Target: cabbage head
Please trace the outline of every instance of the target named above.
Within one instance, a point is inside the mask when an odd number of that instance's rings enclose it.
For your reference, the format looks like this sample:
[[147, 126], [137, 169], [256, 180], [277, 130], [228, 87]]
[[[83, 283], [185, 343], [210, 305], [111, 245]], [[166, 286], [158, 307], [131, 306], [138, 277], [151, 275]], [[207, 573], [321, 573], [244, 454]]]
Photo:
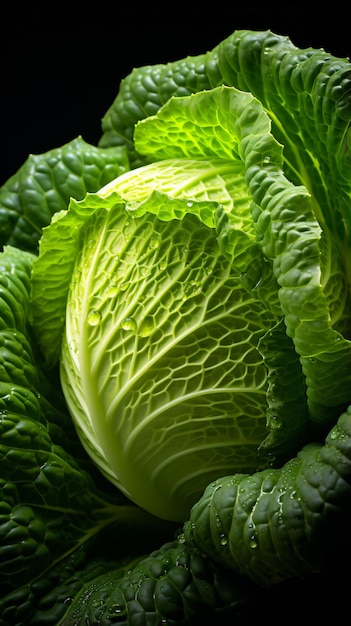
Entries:
[[[61, 382], [66, 401], [84, 447], [106, 477], [119, 487], [131, 500], [160, 518], [182, 522], [207, 486], [219, 476], [251, 472], [287, 460], [310, 436], [310, 430], [326, 428], [345, 402], [349, 401], [351, 349], [346, 336], [346, 291], [343, 257], [316, 217], [313, 197], [306, 186], [292, 181], [285, 175], [283, 146], [271, 133], [271, 119], [256, 96], [232, 86], [221, 86], [187, 96], [171, 98], [157, 113], [135, 125], [135, 147], [149, 162], [117, 177], [96, 193], [87, 193], [83, 200], [71, 199], [68, 209], [55, 214], [50, 225], [44, 229], [32, 275], [34, 327], [48, 367], [60, 362]], [[332, 369], [337, 361], [338, 375]]]

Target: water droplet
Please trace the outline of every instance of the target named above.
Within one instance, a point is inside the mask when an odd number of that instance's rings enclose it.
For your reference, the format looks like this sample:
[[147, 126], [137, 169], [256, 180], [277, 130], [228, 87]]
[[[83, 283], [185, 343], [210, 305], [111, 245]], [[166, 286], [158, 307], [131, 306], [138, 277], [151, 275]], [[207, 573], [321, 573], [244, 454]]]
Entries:
[[[278, 416], [274, 415], [271, 415], [269, 421], [269, 427], [273, 430], [278, 430], [282, 428], [282, 424]], [[274, 402], [274, 398], [271, 398], [271, 401]]]
[[123, 321], [121, 325], [124, 330], [133, 331], [135, 332], [137, 327], [137, 324], [134, 318], [128, 317]]
[[138, 335], [142, 337], [147, 337], [151, 335], [155, 327], [154, 320], [153, 316], [146, 316], [142, 322], [139, 328]]
[[199, 282], [195, 280], [190, 280], [184, 287], [184, 294], [183, 298], [184, 300], [198, 293], [199, 286], [200, 284]]
[[125, 614], [126, 610], [121, 605], [117, 604], [116, 604], [109, 607], [109, 614], [112, 615], [120, 615]]
[[256, 536], [254, 535], [252, 535], [249, 541], [249, 547], [253, 549], [257, 548], [258, 545]]
[[223, 532], [220, 536], [220, 545], [222, 546], [226, 546], [228, 542], [228, 538], [226, 534], [224, 533]]
[[88, 324], [91, 326], [97, 326], [101, 321], [101, 314], [98, 310], [94, 309], [92, 309], [89, 313], [87, 319]]
[[281, 512], [278, 512], [277, 517], [277, 522], [279, 525], [283, 525], [284, 523], [284, 518]]

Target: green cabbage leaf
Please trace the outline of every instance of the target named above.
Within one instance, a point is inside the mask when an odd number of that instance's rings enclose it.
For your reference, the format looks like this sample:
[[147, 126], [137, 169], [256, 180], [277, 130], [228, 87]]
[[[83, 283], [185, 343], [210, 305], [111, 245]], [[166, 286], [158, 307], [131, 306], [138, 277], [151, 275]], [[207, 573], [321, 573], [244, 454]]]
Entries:
[[[351, 173], [350, 162], [351, 72], [349, 60], [338, 58], [321, 49], [299, 49], [286, 37], [267, 31], [237, 30], [207, 53], [166, 64], [136, 68], [122, 82], [115, 100], [103, 118], [100, 146], [122, 145], [127, 147], [133, 167], [153, 158], [146, 146], [134, 142], [134, 127], [142, 120], [154, 115], [172, 96], [182, 97], [222, 85], [228, 85], [252, 94], [258, 99], [271, 121], [272, 134], [283, 148], [282, 168], [286, 177], [296, 185], [303, 185], [311, 196], [300, 214], [297, 208], [282, 213], [261, 205], [260, 189], [268, 203], [271, 195], [262, 189], [260, 178], [256, 176], [258, 209], [254, 217], [263, 253], [274, 261], [274, 272], [282, 288], [280, 293], [289, 335], [293, 337], [309, 386], [308, 392], [311, 415], [317, 424], [327, 419], [341, 389], [338, 382], [350, 367], [350, 346], [343, 338], [350, 338], [349, 310], [350, 306], [350, 215]], [[259, 159], [265, 158], [260, 145], [257, 149]], [[172, 142], [172, 137], [168, 136], [167, 143]], [[291, 278], [295, 284], [291, 291]]]
[[53, 372], [48, 378], [41, 363], [31, 330], [30, 277], [35, 256], [31, 253], [7, 245], [0, 256], [0, 391], [0, 526], [1, 530], [0, 541], [0, 624], [27, 624], [36, 620], [46, 603], [48, 611], [46, 624], [55, 624], [64, 611], [67, 596], [52, 598], [52, 589], [58, 587], [66, 571], [72, 579], [72, 568], [81, 564], [80, 547], [90, 546], [98, 534], [111, 527], [116, 543], [115, 560], [104, 568], [115, 566], [118, 561], [138, 550], [136, 536], [140, 529], [148, 534], [147, 541], [152, 548], [161, 535], [165, 537], [170, 528], [135, 506], [117, 491], [109, 493], [80, 444]]
[[[272, 295], [272, 311], [254, 289], [248, 289], [248, 272], [252, 280], [252, 257], [255, 253], [255, 282], [259, 282], [266, 265], [255, 241], [255, 225], [251, 217], [247, 162], [253, 167], [250, 146], [259, 136], [265, 148], [260, 164], [271, 154], [271, 161], [278, 161], [282, 149], [269, 132], [270, 122], [258, 101], [250, 95], [232, 88], [222, 87], [186, 98], [173, 99], [155, 116], [136, 129], [136, 142], [147, 145], [156, 160], [151, 164], [124, 174], [82, 201], [71, 201], [67, 212], [58, 213], [41, 238], [39, 258], [33, 269], [32, 290], [34, 325], [44, 355], [55, 364], [61, 353], [61, 379], [64, 392], [83, 444], [106, 476], [143, 508], [165, 519], [183, 521], [207, 484], [218, 475], [255, 470], [261, 462], [257, 450], [267, 435], [266, 418], [269, 371], [257, 344], [268, 331], [272, 333], [283, 315], [276, 297]], [[293, 428], [289, 423], [283, 441], [290, 451], [305, 429], [307, 411], [300, 385], [290, 379], [289, 401], [299, 407]], [[230, 263], [217, 242], [217, 211], [230, 214], [234, 235], [238, 233], [238, 254]], [[278, 173], [297, 204], [308, 196], [307, 191], [288, 182]], [[272, 270], [269, 285], [275, 295], [277, 285]], [[291, 353], [289, 337], [281, 343]], [[161, 142], [160, 154], [154, 148], [153, 141]]]
[[[340, 294], [346, 287], [340, 254], [326, 254], [322, 230], [313, 211], [313, 198], [304, 186], [292, 183], [283, 172], [283, 148], [271, 133], [271, 120], [256, 97], [232, 87], [223, 86], [189, 96], [172, 98], [153, 116], [140, 122], [135, 129], [135, 145], [151, 157], [153, 162], [124, 174], [81, 201], [71, 201], [68, 211], [59, 213], [44, 231], [32, 280], [34, 325], [43, 353], [54, 363], [61, 357], [61, 379], [64, 392], [83, 444], [106, 476], [138, 504], [154, 514], [169, 520], [183, 520], [207, 484], [217, 476], [257, 469], [263, 461], [276, 462], [294, 451], [308, 435], [309, 422], [329, 423], [349, 398], [351, 345], [338, 329], [347, 315], [343, 307], [332, 321], [328, 299], [329, 279]], [[281, 343], [276, 355], [284, 355], [285, 365], [278, 372], [270, 363], [273, 343], [277, 349], [277, 335]], [[334, 361], [340, 375], [335, 377]]]
[[[196, 504], [177, 539], [139, 561], [127, 571], [108, 572], [92, 582], [86, 582], [58, 626], [74, 626], [80, 618], [98, 624], [118, 616], [116, 623], [131, 624], [141, 615], [147, 614], [149, 623], [156, 625], [164, 622], [198, 625], [208, 622], [230, 625], [236, 619], [241, 624], [249, 624], [267, 614], [281, 620], [287, 609], [289, 622], [301, 617], [301, 606], [297, 606], [294, 587], [288, 602], [281, 582], [296, 577], [305, 580], [307, 602], [302, 615], [315, 620], [320, 602], [310, 577], [324, 567], [334, 567], [339, 586], [338, 560], [330, 560], [330, 554], [338, 555], [348, 531], [351, 495], [351, 413], [350, 408], [338, 418], [323, 444], [309, 444], [280, 469], [269, 469], [249, 475], [238, 474], [221, 478], [210, 485]], [[345, 613], [342, 602], [335, 608], [341, 619]], [[269, 586], [274, 597], [275, 614], [270, 603]], [[279, 612], [279, 597], [282, 593], [284, 599]], [[330, 592], [330, 584], [324, 590]]]
[[103, 149], [87, 143], [80, 136], [60, 147], [52, 149], [45, 153], [30, 156], [14, 175], [10, 177], [0, 189], [0, 247], [10, 245], [37, 254], [39, 241], [43, 227], [49, 224], [54, 213], [67, 208], [70, 197], [81, 199], [86, 193], [95, 191], [120, 174], [129, 169], [129, 160], [125, 146]]

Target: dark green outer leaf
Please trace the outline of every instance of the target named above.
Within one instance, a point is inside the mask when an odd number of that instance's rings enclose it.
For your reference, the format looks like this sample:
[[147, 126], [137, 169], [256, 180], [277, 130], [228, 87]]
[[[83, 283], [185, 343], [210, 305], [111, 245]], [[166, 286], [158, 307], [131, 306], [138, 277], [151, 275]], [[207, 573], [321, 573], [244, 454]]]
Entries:
[[[115, 490], [110, 494], [98, 488], [92, 465], [89, 473], [83, 469], [88, 462], [70, 422], [60, 408], [56, 409], [51, 403], [51, 385], [39, 369], [32, 349], [30, 327], [29, 277], [35, 255], [7, 245], [0, 255], [1, 280], [0, 299], [0, 321], [7, 326], [1, 332], [0, 352], [0, 617], [6, 615], [7, 624], [27, 624], [36, 607], [35, 600], [43, 594], [42, 582], [50, 580], [49, 571], [110, 524], [114, 523], [114, 549], [120, 552], [129, 550], [131, 543], [127, 533], [135, 534], [140, 526], [153, 537], [169, 530], [169, 526], [153, 518], [128, 501]], [[48, 398], [43, 397], [42, 391], [49, 392]], [[56, 401], [59, 396], [58, 390], [53, 397]], [[74, 458], [65, 448], [74, 451]]]
[[[7, 287], [0, 291], [0, 311], [2, 323], [7, 323], [7, 329], [1, 333], [0, 354], [0, 465], [1, 469], [0, 482], [0, 578], [2, 595], [27, 582], [41, 573], [66, 552], [72, 550], [90, 531], [92, 518], [91, 511], [97, 506], [98, 498], [92, 494], [94, 487], [91, 477], [81, 469], [76, 461], [51, 439], [47, 421], [42, 409], [43, 402], [37, 390], [40, 385], [38, 373], [29, 341], [29, 276], [34, 255], [7, 246], [1, 256], [1, 280]], [[13, 272], [14, 265], [17, 271]]]
[[[289, 39], [267, 31], [238, 30], [205, 55], [189, 58], [162, 66], [139, 68], [126, 78], [116, 99], [103, 119], [101, 145], [122, 141], [137, 121], [153, 113], [171, 96], [183, 95], [184, 85], [189, 95], [199, 88], [208, 89], [224, 84], [252, 93], [261, 103], [272, 122], [272, 134], [284, 148], [284, 173], [275, 170], [270, 155], [264, 163], [264, 154], [269, 155], [270, 144], [259, 144], [258, 149], [251, 145], [246, 155], [246, 179], [256, 206], [253, 213], [259, 243], [264, 256], [272, 260], [275, 277], [280, 286], [279, 297], [289, 336], [293, 339], [306, 380], [309, 410], [316, 424], [329, 427], [344, 405], [349, 403], [351, 348], [348, 325], [341, 305], [334, 328], [335, 297], [331, 294], [338, 275], [343, 295], [340, 300], [347, 312], [349, 308], [351, 276], [351, 220], [350, 213], [351, 181], [350, 136], [351, 114], [351, 65], [347, 59], [336, 58], [322, 50], [296, 48]], [[331, 242], [330, 252], [333, 256], [332, 270], [322, 266], [322, 231]], [[191, 68], [194, 77], [194, 67], [198, 70], [196, 82], [187, 80]], [[163, 89], [163, 79], [167, 76], [167, 89]], [[171, 75], [175, 89], [170, 93]], [[295, 193], [299, 187], [301, 191], [300, 197]], [[144, 151], [148, 158], [147, 145]]]
[[295, 350], [293, 343], [286, 333], [285, 323], [281, 320], [266, 333], [259, 341], [258, 348], [264, 359], [268, 372], [268, 379], [266, 420], [268, 435], [259, 446], [258, 450], [262, 468], [266, 466], [279, 467], [286, 460], [295, 454], [307, 440], [307, 435], [309, 415], [306, 398], [306, 386], [298, 355]]
[[133, 141], [134, 125], [138, 121], [156, 113], [159, 108], [172, 96], [185, 96], [208, 88], [209, 84], [205, 69], [206, 54], [194, 57], [188, 57], [179, 61], [165, 65], [159, 64], [134, 69], [131, 74], [121, 82], [119, 93], [115, 101], [106, 113], [102, 121], [103, 135], [100, 142], [100, 147], [121, 146], [126, 146], [130, 157], [131, 167], [136, 167], [144, 163], [146, 159], [135, 152]]
[[345, 218], [349, 227], [349, 200], [351, 181], [351, 159], [349, 147], [351, 112], [351, 65], [347, 59], [339, 59], [321, 49], [298, 49], [287, 37], [264, 31], [237, 30], [209, 52], [163, 65], [147, 66], [135, 69], [122, 81], [118, 95], [102, 119], [102, 136], [99, 143], [102, 147], [117, 145], [125, 145], [130, 153], [132, 168], [146, 159], [135, 153], [133, 143], [133, 130], [137, 121], [154, 114], [171, 96], [183, 96], [223, 84], [250, 92], [260, 100], [272, 121], [272, 133], [284, 146], [285, 169], [288, 177], [297, 184], [303, 183], [317, 200], [317, 205], [323, 206], [323, 215], [319, 213], [318, 218], [326, 221], [333, 232], [337, 231], [340, 239], [349, 239], [349, 230], [345, 230]]
[[[295, 183], [303, 182], [321, 205], [329, 204], [332, 198], [335, 182], [343, 178], [348, 188], [343, 196], [346, 202], [350, 187], [350, 154], [346, 149], [349, 125], [351, 118], [351, 65], [347, 59], [339, 59], [321, 49], [297, 49], [289, 39], [270, 32], [236, 31], [208, 54], [209, 60], [206, 69], [212, 85], [224, 82], [249, 91], [259, 99], [272, 119], [273, 134], [283, 144], [288, 171]], [[310, 170], [314, 176], [316, 160], [321, 168], [321, 179], [310, 180]], [[323, 182], [327, 176], [332, 184], [325, 186]]]
[[94, 192], [130, 168], [128, 158], [124, 147], [102, 149], [87, 143], [80, 136], [67, 144], [38, 155], [30, 155], [22, 166], [0, 189], [0, 248], [7, 244], [36, 253], [43, 226], [48, 225], [54, 213], [67, 208], [70, 197], [74, 197], [78, 200], [83, 198], [87, 192]]
[[324, 445], [310, 444], [306, 446], [280, 469], [266, 470], [250, 475], [237, 475], [225, 477], [208, 486], [203, 496], [192, 509], [189, 522], [184, 525], [184, 537], [186, 541], [219, 562], [225, 564], [263, 586], [270, 586], [294, 576], [303, 576], [320, 571], [328, 553], [342, 550], [348, 532], [349, 514], [351, 506], [351, 407], [341, 416], [327, 437]]
[[[128, 559], [111, 558], [111, 537], [113, 539], [113, 533], [109, 538], [110, 543], [108, 550], [101, 549], [101, 545], [94, 540], [81, 545], [79, 549], [61, 560], [40, 577], [29, 584], [17, 589], [4, 598], [0, 598], [0, 626], [9, 626], [9, 624], [19, 626], [56, 626], [75, 597], [86, 583], [112, 570], [122, 571], [123, 567], [133, 559], [132, 555], [128, 555]], [[136, 545], [135, 549], [140, 551], [140, 546]], [[142, 547], [147, 548], [147, 544]]]
[[134, 567], [112, 571], [95, 579], [91, 583], [87, 583], [67, 611], [58, 626], [75, 626], [86, 623], [95, 626], [129, 625], [138, 626], [157, 626], [161, 624], [187, 626], [203, 626], [203, 624], [231, 624], [233, 619], [249, 615], [251, 596], [255, 591], [249, 581], [242, 579], [233, 572], [217, 565], [186, 546], [175, 541], [166, 544], [138, 562]]

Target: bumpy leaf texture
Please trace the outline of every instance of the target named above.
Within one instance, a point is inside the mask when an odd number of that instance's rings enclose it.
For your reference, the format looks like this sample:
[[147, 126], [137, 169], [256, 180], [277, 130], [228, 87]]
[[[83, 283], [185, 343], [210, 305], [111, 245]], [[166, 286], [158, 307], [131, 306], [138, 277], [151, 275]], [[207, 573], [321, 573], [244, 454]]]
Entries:
[[[115, 100], [104, 116], [102, 126], [101, 146], [125, 145], [131, 154], [135, 154], [133, 136], [135, 124], [140, 120], [155, 114], [159, 108], [173, 96], [184, 96], [224, 84], [251, 93], [260, 101], [271, 118], [273, 134], [284, 147], [285, 169], [289, 177], [297, 184], [304, 183], [321, 205], [332, 207], [327, 222], [333, 221], [336, 229], [344, 229], [343, 220], [339, 217], [348, 213], [348, 197], [350, 189], [350, 154], [347, 148], [349, 139], [351, 67], [348, 60], [335, 57], [321, 49], [299, 49], [286, 37], [267, 31], [237, 30], [209, 52], [170, 63], [136, 68], [123, 81]], [[335, 205], [335, 184], [338, 188], [338, 208], [332, 210]], [[344, 188], [339, 188], [340, 175], [344, 180]], [[316, 172], [316, 163], [320, 163], [321, 173]], [[137, 153], [138, 164], [145, 158]]]
[[270, 586], [290, 577], [305, 576], [321, 570], [331, 552], [342, 550], [348, 526], [351, 507], [351, 406], [339, 418], [336, 424], [329, 433], [323, 446], [311, 443], [306, 446], [280, 469], [268, 469], [249, 475], [236, 475], [222, 478], [209, 485], [203, 496], [192, 509], [190, 520], [184, 525], [184, 539], [214, 560], [225, 564], [263, 586]]
[[42, 154], [30, 155], [22, 166], [0, 189], [0, 246], [9, 245], [35, 253], [38, 251], [38, 244], [43, 228], [49, 224], [52, 216], [55, 212], [66, 209], [70, 197], [83, 198], [87, 192], [95, 191], [120, 174], [129, 169], [129, 162], [125, 147], [103, 149], [87, 143], [80, 136], [68, 143]]
[[[304, 201], [296, 203], [276, 170], [269, 151], [264, 164], [266, 145], [259, 143], [252, 153], [253, 163], [247, 162], [246, 177], [257, 210], [253, 212], [258, 242], [264, 255], [273, 262], [274, 273], [280, 287], [279, 297], [289, 334], [300, 357], [306, 381], [310, 415], [317, 425], [332, 421], [349, 398], [350, 379], [345, 380], [345, 372], [351, 371], [350, 322], [347, 312], [350, 308], [351, 261], [350, 257], [351, 227], [350, 219], [351, 173], [349, 150], [351, 114], [351, 68], [348, 60], [336, 58], [322, 50], [296, 48], [289, 39], [267, 31], [259, 32], [243, 30], [235, 32], [208, 53], [161, 66], [146, 66], [133, 71], [125, 80], [114, 102], [103, 119], [103, 132], [100, 145], [126, 144], [132, 158], [150, 160], [149, 148], [138, 144], [137, 129], [134, 137], [130, 131], [135, 125], [176, 96], [192, 95], [201, 89], [210, 90], [219, 85], [229, 85], [255, 96], [271, 119], [272, 133], [284, 148], [283, 172], [294, 185], [303, 184], [308, 193]], [[133, 100], [127, 106], [124, 100], [127, 96]], [[127, 142], [130, 136], [135, 142]]]
[[88, 623], [95, 626], [109, 624], [151, 626], [163, 624], [189, 626], [201, 626], [205, 624], [231, 624], [233, 619], [247, 618], [250, 613], [250, 601], [255, 590], [247, 580], [242, 579], [232, 571], [220, 567], [186, 546], [176, 541], [165, 544], [127, 570], [112, 571], [85, 585], [60, 622], [58, 626], [72, 626], [82, 623]]
[[[2, 624], [28, 624], [37, 609], [38, 599], [58, 582], [51, 570], [78, 550], [79, 546], [89, 542], [111, 523], [115, 524], [114, 536], [123, 534], [120, 550], [124, 550], [128, 542], [126, 533], [141, 526], [146, 532], [154, 526], [158, 537], [163, 531], [160, 525], [130, 503], [116, 491], [110, 495], [100, 490], [94, 480], [94, 466], [90, 464], [77, 438], [70, 417], [51, 401], [60, 398], [59, 390], [51, 395], [51, 384], [40, 371], [30, 327], [30, 275], [35, 255], [7, 245], [0, 255], [0, 499], [0, 618]], [[65, 606], [62, 598], [61, 608]]]
[[[338, 557], [345, 546], [351, 500], [351, 407], [340, 418], [327, 437], [324, 445], [310, 444], [279, 470], [266, 470], [249, 475], [227, 476], [210, 485], [192, 511], [176, 541], [166, 544], [127, 569], [117, 569], [86, 583], [62, 618], [59, 626], [72, 626], [84, 620], [92, 624], [136, 624], [156, 626], [161, 623], [190, 625], [205, 624], [231, 624], [238, 620], [240, 624], [250, 624], [268, 614], [271, 624], [292, 623], [302, 615], [296, 591], [302, 590], [295, 581], [302, 577], [306, 591], [303, 616], [314, 618], [320, 614], [320, 588], [314, 585], [313, 574], [331, 565], [337, 568]], [[342, 620], [345, 615], [345, 605], [341, 600], [335, 607], [335, 612]], [[290, 596], [282, 582], [292, 581]], [[339, 571], [335, 571], [336, 578], [340, 579]]]
[[[85, 226], [81, 252], [75, 267], [67, 304], [67, 321], [62, 353], [61, 376], [64, 392], [78, 428], [91, 449], [99, 444], [115, 477], [114, 481], [145, 509], [168, 519], [182, 520], [186, 518], [192, 505], [206, 484], [216, 475], [257, 467], [257, 447], [266, 434], [265, 409], [266, 371], [256, 347], [259, 338], [271, 324], [271, 315], [241, 287], [236, 274], [218, 250], [214, 232], [192, 215], [185, 215], [183, 219], [164, 221], [149, 213], [133, 219], [120, 202], [108, 211], [100, 211]], [[247, 317], [249, 308], [255, 313]]]

